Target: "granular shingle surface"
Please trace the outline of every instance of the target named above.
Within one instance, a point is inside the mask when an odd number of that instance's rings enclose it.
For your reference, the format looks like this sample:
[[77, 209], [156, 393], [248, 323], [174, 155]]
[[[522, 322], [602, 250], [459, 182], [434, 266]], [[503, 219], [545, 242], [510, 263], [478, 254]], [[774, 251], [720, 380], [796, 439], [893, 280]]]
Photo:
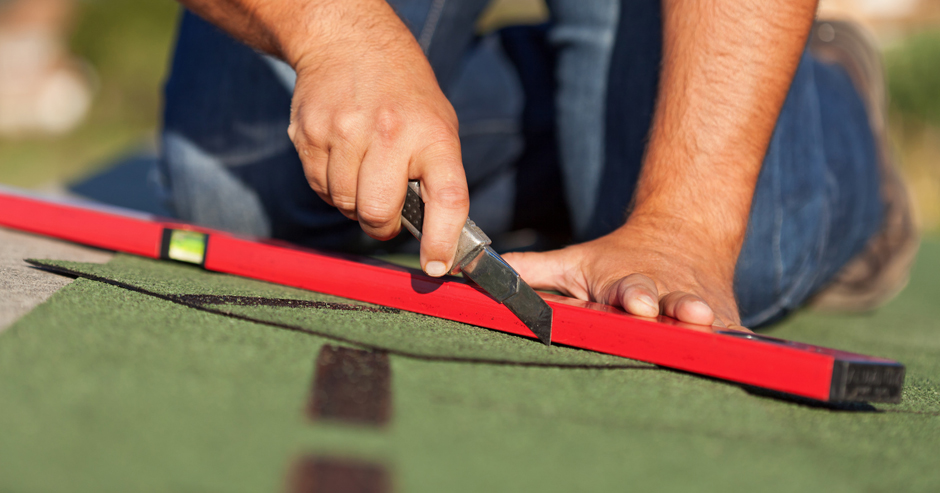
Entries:
[[[212, 309], [259, 320], [255, 322], [207, 311], [104, 282], [78, 278], [0, 336], [0, 491], [282, 491], [292, 470], [304, 456], [374, 465], [386, 472], [395, 491], [741, 491], [940, 491], [940, 323], [940, 275], [940, 241], [924, 243], [912, 283], [899, 299], [871, 315], [840, 316], [800, 313], [769, 331], [771, 335], [897, 359], [909, 367], [902, 404], [825, 408], [758, 395], [734, 385], [568, 348], [546, 349], [534, 341], [413, 314], [282, 306], [212, 305]], [[317, 355], [324, 344], [390, 349], [392, 418], [382, 427], [309, 420], [306, 415]], [[359, 304], [346, 300], [204, 271], [183, 265], [119, 256], [106, 265], [56, 262], [62, 266], [164, 295], [224, 295]]]
[[333, 303], [367, 307], [375, 306], [327, 295], [222, 274], [210, 273], [191, 265], [160, 261], [124, 255], [120, 255], [106, 265], [44, 260], [41, 265], [60, 267], [77, 274], [86, 274], [114, 281], [123, 285], [179, 301], [194, 300], [207, 296], [249, 297], [297, 300], [298, 304], [322, 303], [324, 308], [295, 308], [233, 302], [226, 304], [206, 303], [201, 305], [212, 310], [299, 328], [323, 335], [373, 348], [425, 358], [449, 358], [527, 364], [551, 364], [609, 366], [650, 366], [643, 363], [593, 352], [558, 346], [547, 348], [537, 341], [441, 319], [407, 312], [372, 310], [353, 311], [329, 309], [326, 305]]

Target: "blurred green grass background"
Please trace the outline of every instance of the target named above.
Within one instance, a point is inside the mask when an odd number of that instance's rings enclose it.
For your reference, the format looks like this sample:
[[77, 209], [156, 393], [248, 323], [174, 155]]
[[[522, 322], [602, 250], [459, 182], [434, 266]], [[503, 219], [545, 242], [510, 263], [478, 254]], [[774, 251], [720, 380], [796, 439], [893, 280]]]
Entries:
[[[0, 183], [23, 187], [40, 188], [71, 181], [105, 166], [123, 154], [137, 149], [155, 146], [155, 136], [160, 117], [162, 86], [168, 65], [179, 12], [178, 4], [170, 0], [82, 0], [79, 5], [71, 41], [71, 50], [94, 68], [99, 84], [89, 116], [77, 129], [64, 136], [0, 139]], [[885, 49], [891, 105], [891, 132], [907, 178], [912, 188], [921, 224], [927, 230], [940, 230], [940, 66], [940, 29], [919, 31], [902, 38]], [[545, 15], [544, 5], [538, 0], [499, 0], [492, 5], [479, 23], [484, 30], [511, 23], [537, 20]]]
[[146, 146], [154, 146], [154, 138], [160, 115], [162, 84], [166, 71], [180, 7], [173, 0], [79, 0], [70, 46], [72, 52], [90, 64], [97, 76], [97, 89], [89, 115], [81, 125], [65, 136], [37, 136], [14, 139], [0, 137], [0, 183], [23, 187], [35, 188], [70, 181], [106, 165], [122, 154]]
[[911, 188], [920, 223], [924, 229], [934, 231], [940, 230], [940, 28], [913, 33], [885, 50], [885, 64], [887, 72], [889, 99], [891, 107], [890, 126], [892, 137], [906, 178]]

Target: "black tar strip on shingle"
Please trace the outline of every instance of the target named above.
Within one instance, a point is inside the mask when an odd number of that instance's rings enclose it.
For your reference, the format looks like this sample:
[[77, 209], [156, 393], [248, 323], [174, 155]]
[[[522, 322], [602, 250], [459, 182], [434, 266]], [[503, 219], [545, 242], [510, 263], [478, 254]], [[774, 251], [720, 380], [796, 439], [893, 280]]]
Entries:
[[310, 456], [306, 456], [299, 459], [291, 469], [287, 487], [287, 491], [291, 493], [387, 493], [392, 490], [391, 479], [385, 467], [378, 464], [369, 463], [351, 459], [344, 459]]
[[307, 408], [307, 415], [314, 420], [334, 420], [374, 426], [382, 426], [388, 423], [391, 417], [391, 373], [388, 355], [384, 352], [374, 352], [329, 345], [325, 345], [321, 349], [316, 361], [316, 370], [311, 393]]

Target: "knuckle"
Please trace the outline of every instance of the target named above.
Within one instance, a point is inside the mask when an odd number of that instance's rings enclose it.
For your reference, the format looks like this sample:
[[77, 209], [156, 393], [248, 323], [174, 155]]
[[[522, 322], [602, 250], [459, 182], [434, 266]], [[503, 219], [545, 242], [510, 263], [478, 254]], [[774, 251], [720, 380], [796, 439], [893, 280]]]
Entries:
[[617, 288], [618, 295], [624, 297], [635, 296], [641, 294], [647, 294], [648, 290], [641, 285], [628, 283], [625, 278], [624, 282], [618, 283]]
[[360, 221], [365, 225], [375, 229], [380, 229], [386, 227], [398, 217], [398, 213], [382, 205], [371, 203], [364, 203], [359, 206], [357, 211]]
[[456, 185], [449, 185], [435, 191], [433, 199], [436, 205], [447, 210], [462, 211], [469, 210], [469, 195], [466, 188]]
[[432, 239], [427, 236], [423, 236], [421, 241], [421, 245], [424, 250], [431, 254], [431, 256], [443, 258], [451, 254], [456, 247], [456, 244], [442, 239]]
[[382, 108], [377, 111], [374, 121], [375, 130], [377, 135], [381, 138], [389, 140], [394, 138], [401, 134], [404, 126], [404, 120], [398, 111], [390, 108]]
[[331, 198], [334, 206], [339, 209], [347, 212], [356, 210], [356, 202], [355, 198], [344, 194], [332, 193]]
[[303, 169], [306, 180], [311, 189], [320, 194], [327, 192], [326, 184], [320, 177], [322, 173], [318, 173], [318, 166], [303, 164]]
[[383, 241], [391, 240], [397, 236], [397, 231], [387, 228], [382, 229], [376, 229], [367, 231], [367, 234], [371, 237], [378, 240]]
[[634, 273], [629, 275], [624, 278], [624, 282], [630, 287], [637, 289], [641, 289], [648, 290], [655, 285], [651, 279], [645, 275], [640, 273]]
[[674, 291], [667, 294], [663, 297], [661, 301], [664, 305], [668, 307], [673, 308], [683, 299], [684, 293]]
[[684, 303], [700, 303], [710, 308], [708, 304], [704, 299], [697, 295], [691, 294], [685, 294], [681, 301]]
[[399, 229], [393, 224], [389, 224], [382, 227], [374, 227], [363, 222], [363, 221], [360, 215], [359, 221], [362, 226], [364, 231], [371, 237], [378, 240], [383, 241], [389, 240], [397, 236]]
[[323, 140], [324, 130], [324, 125], [315, 121], [311, 121], [308, 117], [307, 119], [298, 119], [291, 124], [292, 130], [289, 128], [292, 141], [296, 143], [300, 142], [319, 147]]
[[337, 113], [333, 118], [333, 129], [336, 136], [343, 141], [350, 142], [356, 141], [359, 135], [361, 135], [365, 126], [365, 120], [360, 112], [355, 111], [353, 112], [345, 112]]

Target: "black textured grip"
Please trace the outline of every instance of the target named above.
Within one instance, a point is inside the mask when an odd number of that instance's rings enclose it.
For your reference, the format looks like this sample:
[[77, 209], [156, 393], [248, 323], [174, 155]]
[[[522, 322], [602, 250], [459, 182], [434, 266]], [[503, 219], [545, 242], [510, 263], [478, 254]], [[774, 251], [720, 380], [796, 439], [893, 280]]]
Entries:
[[410, 222], [419, 232], [424, 230], [423, 229], [424, 203], [420, 196], [410, 187], [408, 187], [402, 212], [402, 216]]

